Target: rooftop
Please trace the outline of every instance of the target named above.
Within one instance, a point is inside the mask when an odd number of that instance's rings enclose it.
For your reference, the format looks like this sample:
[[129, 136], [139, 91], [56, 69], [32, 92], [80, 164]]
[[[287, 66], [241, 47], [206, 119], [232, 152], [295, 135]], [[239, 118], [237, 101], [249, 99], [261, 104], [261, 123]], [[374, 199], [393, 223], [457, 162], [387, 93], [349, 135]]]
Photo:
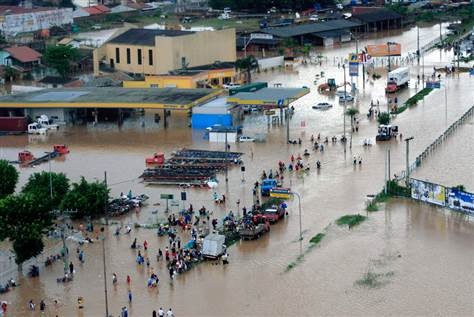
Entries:
[[267, 28], [262, 30], [262, 32], [274, 35], [280, 37], [290, 37], [299, 36], [307, 34], [317, 33], [321, 32], [337, 30], [342, 29], [350, 29], [354, 27], [360, 26], [360, 23], [341, 19], [317, 23], [310, 23], [283, 27]]
[[81, 8], [85, 11], [91, 15], [95, 15], [104, 14], [110, 12], [111, 10], [107, 7], [103, 5], [96, 5], [94, 6], [87, 7]]
[[143, 29], [137, 29], [133, 28], [110, 40], [109, 43], [120, 44], [140, 45], [151, 46], [155, 46], [155, 36], [170, 37], [182, 36], [195, 33], [195, 32], [175, 30], [165, 30]]
[[402, 15], [399, 14], [393, 11], [383, 8], [375, 8], [372, 10], [361, 13], [354, 13], [352, 14], [352, 18], [359, 20], [366, 23], [370, 23], [389, 20], [398, 19], [402, 18]]
[[43, 55], [27, 46], [12, 46], [14, 47], [9, 47], [4, 49], [4, 51], [8, 52], [12, 58], [13, 58], [23, 63], [38, 61], [42, 56]]
[[227, 102], [237, 104], [267, 105], [271, 105], [275, 106], [278, 105], [279, 100], [283, 100], [286, 106], [288, 101], [292, 102], [293, 101], [300, 98], [310, 92], [308, 88], [266, 88], [262, 88], [253, 92], [240, 92], [234, 95], [228, 97]]
[[39, 91], [13, 95], [0, 96], [0, 107], [13, 107], [30, 108], [34, 107], [69, 108], [154, 108], [181, 109], [188, 109], [195, 105], [200, 104], [208, 100], [216, 95], [218, 91], [210, 89], [178, 89], [174, 88], [138, 89], [130, 89], [119, 87], [82, 87], [80, 88], [68, 88], [46, 89]]
[[59, 8], [51, 7], [45, 7], [27, 8], [16, 6], [0, 5], [0, 15], [17, 14], [45, 11], [53, 10], [57, 10]]

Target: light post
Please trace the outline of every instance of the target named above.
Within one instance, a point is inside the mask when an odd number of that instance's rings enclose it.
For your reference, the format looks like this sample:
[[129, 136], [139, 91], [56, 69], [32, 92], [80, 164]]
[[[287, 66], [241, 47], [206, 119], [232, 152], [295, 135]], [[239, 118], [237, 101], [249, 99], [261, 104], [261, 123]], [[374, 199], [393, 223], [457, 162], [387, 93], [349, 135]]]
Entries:
[[419, 31], [419, 27], [417, 23], [417, 63], [419, 66], [420, 62], [420, 42]]
[[346, 84], [346, 77], [345, 62], [343, 65], [344, 77], [343, 81], [344, 89], [344, 104], [343, 123], [343, 129], [344, 149], [344, 153], [346, 153], [346, 122], [345, 118], [346, 106], [347, 97]]
[[298, 198], [299, 212], [299, 240], [301, 241], [303, 240], [302, 233], [302, 222], [301, 205], [301, 199], [299, 193], [295, 192], [292, 191], [291, 194], [296, 196]]
[[102, 252], [103, 262], [104, 282], [104, 289], [105, 303], [105, 307], [106, 317], [109, 317], [108, 303], [107, 284], [106, 266], [105, 251], [105, 237], [104, 228], [103, 226], [100, 230], [102, 234]]
[[50, 193], [50, 197], [51, 201], [53, 198], [53, 194], [52, 181], [52, 177], [51, 160], [51, 152], [46, 152], [44, 153], [48, 154], [49, 172], [49, 181]]
[[413, 135], [412, 137], [407, 138], [406, 137], [404, 141], [406, 142], [406, 176], [405, 183], [406, 181], [406, 186], [409, 187], [409, 178], [410, 174], [409, 161], [409, 142], [414, 139]]

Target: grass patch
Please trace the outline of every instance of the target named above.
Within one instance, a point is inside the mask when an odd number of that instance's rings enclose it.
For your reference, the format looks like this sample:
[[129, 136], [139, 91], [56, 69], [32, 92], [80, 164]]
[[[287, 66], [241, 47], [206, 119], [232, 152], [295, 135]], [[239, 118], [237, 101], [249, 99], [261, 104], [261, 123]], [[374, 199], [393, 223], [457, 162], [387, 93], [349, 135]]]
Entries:
[[347, 215], [343, 216], [336, 220], [336, 224], [340, 226], [348, 225], [349, 229], [359, 224], [367, 219], [367, 217], [359, 214], [355, 214], [353, 215]]
[[375, 212], [379, 210], [377, 203], [374, 201], [371, 202], [367, 205], [366, 210], [370, 212]]
[[425, 96], [427, 96], [432, 90], [433, 92], [433, 88], [424, 88], [421, 90], [416, 94], [408, 99], [405, 103], [408, 107], [410, 107], [417, 104], [417, 102], [423, 100]]
[[362, 287], [371, 288], [377, 288], [382, 286], [390, 282], [386, 279], [394, 275], [393, 271], [385, 273], [375, 273], [371, 271], [368, 271], [368, 272], [364, 274], [362, 278], [356, 281], [355, 284]]
[[323, 233], [319, 233], [317, 234], [313, 237], [310, 239], [310, 243], [313, 243], [311, 244], [316, 245], [324, 238], [325, 234]]

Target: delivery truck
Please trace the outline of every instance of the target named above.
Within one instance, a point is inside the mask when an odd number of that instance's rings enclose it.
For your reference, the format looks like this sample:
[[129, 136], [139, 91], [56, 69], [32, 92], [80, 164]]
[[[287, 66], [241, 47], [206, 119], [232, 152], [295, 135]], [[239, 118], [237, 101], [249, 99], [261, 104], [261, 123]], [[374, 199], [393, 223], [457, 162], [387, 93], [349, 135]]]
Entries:
[[387, 81], [386, 92], [388, 93], [392, 93], [397, 91], [401, 88], [408, 85], [409, 79], [410, 79], [409, 68], [407, 67], [400, 67], [388, 73], [387, 77]]

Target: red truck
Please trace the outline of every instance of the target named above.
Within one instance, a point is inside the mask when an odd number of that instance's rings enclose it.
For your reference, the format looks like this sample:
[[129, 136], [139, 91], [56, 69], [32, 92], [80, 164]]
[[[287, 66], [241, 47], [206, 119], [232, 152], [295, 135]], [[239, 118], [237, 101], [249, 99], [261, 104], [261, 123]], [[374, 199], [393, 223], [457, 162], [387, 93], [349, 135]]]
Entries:
[[263, 222], [267, 221], [271, 223], [275, 223], [281, 219], [283, 219], [285, 215], [285, 210], [284, 208], [272, 206], [271, 208], [267, 208], [266, 210], [261, 213], [254, 215], [253, 220], [256, 223]]

